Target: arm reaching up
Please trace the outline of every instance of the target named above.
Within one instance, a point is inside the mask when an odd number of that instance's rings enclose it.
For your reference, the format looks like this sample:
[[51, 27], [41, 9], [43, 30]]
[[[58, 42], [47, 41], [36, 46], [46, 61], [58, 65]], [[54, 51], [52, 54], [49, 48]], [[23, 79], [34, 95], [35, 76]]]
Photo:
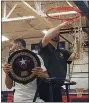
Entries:
[[42, 41], [42, 45], [43, 47], [47, 46], [49, 42], [52, 38], [56, 36], [57, 33], [58, 35], [59, 30], [64, 27], [68, 25], [69, 25], [70, 22], [66, 21], [67, 22], [62, 22], [64, 23], [60, 24], [57, 26], [49, 30], [48, 31], [44, 37], [43, 37]]

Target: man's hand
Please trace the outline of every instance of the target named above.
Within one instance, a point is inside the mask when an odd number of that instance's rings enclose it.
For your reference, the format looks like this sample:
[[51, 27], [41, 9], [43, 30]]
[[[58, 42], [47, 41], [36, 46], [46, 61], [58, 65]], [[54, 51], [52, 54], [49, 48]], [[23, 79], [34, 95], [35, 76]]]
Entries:
[[12, 70], [12, 66], [9, 64], [5, 64], [3, 67], [3, 69], [7, 76], [8, 72], [10, 72]]
[[49, 77], [47, 72], [46, 71], [42, 71], [44, 70], [40, 67], [37, 67], [33, 69], [32, 68], [32, 72], [33, 74], [38, 76], [39, 77], [45, 78]]

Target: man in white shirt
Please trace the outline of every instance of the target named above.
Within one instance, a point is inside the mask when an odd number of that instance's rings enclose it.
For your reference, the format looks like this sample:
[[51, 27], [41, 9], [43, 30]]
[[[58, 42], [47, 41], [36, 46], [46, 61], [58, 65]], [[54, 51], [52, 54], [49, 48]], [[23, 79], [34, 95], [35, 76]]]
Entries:
[[[15, 82], [15, 89], [14, 98], [14, 102], [32, 102], [36, 91], [37, 86], [36, 79], [31, 82], [25, 85], [24, 85], [20, 83]], [[15, 39], [15, 40], [11, 42], [10, 47], [10, 54], [14, 52], [14, 51], [18, 51], [17, 50], [26, 48], [26, 43], [23, 39], [19, 38], [17, 39]], [[41, 67], [34, 68], [32, 71], [32, 73], [33, 73], [39, 77], [48, 77], [48, 75], [46, 71], [46, 69], [43, 62], [42, 58], [38, 55], [38, 59], [39, 58], [41, 63]], [[8, 71], [9, 73], [12, 69], [12, 68], [10, 64], [5, 64], [3, 68], [4, 71], [6, 76], [5, 81], [6, 86], [9, 90], [10, 89], [13, 87], [13, 81], [8, 75]], [[43, 101], [39, 98], [37, 98], [36, 102], [41, 102]]]

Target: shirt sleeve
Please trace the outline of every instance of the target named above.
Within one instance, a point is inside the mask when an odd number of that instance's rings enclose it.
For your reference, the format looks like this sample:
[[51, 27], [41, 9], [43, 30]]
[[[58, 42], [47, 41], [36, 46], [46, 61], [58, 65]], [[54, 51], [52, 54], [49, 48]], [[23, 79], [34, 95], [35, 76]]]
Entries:
[[37, 55], [40, 60], [41, 64], [41, 69], [42, 67], [43, 71], [46, 71], [46, 68], [44, 64], [43, 60], [40, 55]]
[[64, 54], [65, 54], [65, 58], [68, 64], [71, 64], [72, 62], [73, 61], [68, 61], [69, 58], [72, 53], [67, 50], [66, 50]]

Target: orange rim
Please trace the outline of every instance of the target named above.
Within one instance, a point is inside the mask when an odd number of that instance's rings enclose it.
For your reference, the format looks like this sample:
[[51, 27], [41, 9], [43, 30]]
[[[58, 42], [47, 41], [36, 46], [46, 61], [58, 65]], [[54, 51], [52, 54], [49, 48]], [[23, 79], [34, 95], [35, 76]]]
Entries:
[[[47, 17], [51, 18], [52, 19], [61, 20], [70, 21], [78, 18], [83, 15], [81, 13], [81, 12], [78, 8], [67, 6], [58, 6], [54, 8], [50, 8], [46, 13]], [[56, 11], [65, 10], [72, 11], [76, 11], [78, 13], [76, 15], [70, 18], [65, 18], [53, 17], [48, 14], [51, 10], [52, 11], [53, 10], [58, 10]]]

